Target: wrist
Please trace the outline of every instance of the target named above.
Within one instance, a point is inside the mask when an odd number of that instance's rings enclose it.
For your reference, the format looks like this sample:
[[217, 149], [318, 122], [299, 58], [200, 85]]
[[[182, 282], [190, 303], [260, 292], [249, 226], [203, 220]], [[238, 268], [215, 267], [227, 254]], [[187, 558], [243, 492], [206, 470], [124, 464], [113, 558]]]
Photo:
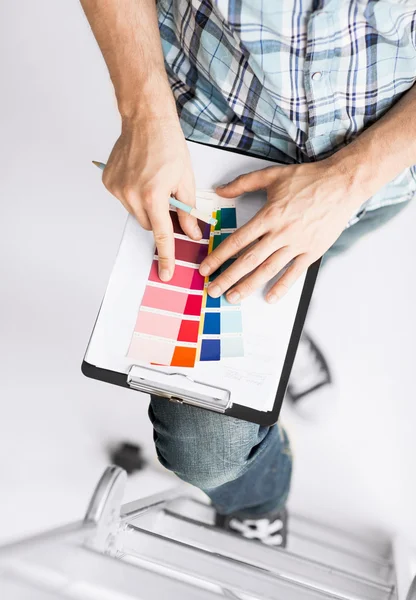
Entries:
[[334, 178], [337, 186], [345, 192], [345, 201], [350, 207], [352, 211], [356, 210], [378, 190], [374, 180], [371, 166], [371, 162], [367, 162], [358, 152], [350, 152], [351, 145], [339, 151], [327, 159], [329, 172]]
[[144, 81], [134, 83], [130, 81], [129, 88], [122, 91], [116, 92], [118, 107], [122, 121], [141, 121], [154, 120], [162, 118], [173, 119], [178, 119], [175, 100], [167, 79], [166, 74], [160, 75], [155, 74]]

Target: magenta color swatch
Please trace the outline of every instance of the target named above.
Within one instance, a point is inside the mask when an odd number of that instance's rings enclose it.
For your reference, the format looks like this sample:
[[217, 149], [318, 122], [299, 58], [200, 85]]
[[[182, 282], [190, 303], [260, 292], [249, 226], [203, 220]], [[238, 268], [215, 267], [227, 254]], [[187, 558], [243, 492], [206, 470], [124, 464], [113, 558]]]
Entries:
[[201, 292], [204, 288], [205, 281], [204, 277], [200, 275], [199, 271], [196, 269], [194, 269], [193, 274], [193, 278], [190, 287], [190, 289], [197, 290], [201, 290]]
[[184, 312], [185, 315], [190, 315], [199, 316], [201, 312], [202, 302], [202, 295], [189, 295], [186, 304]]

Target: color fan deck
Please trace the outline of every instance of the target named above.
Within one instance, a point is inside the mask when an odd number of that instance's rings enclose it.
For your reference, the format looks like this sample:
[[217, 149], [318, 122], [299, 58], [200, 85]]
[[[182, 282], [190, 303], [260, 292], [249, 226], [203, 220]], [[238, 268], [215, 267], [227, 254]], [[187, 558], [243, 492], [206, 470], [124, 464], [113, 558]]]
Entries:
[[218, 220], [215, 227], [199, 221], [203, 237], [200, 242], [192, 241], [184, 235], [181, 229], [176, 211], [170, 210], [175, 236], [175, 271], [171, 280], [166, 283], [161, 281], [158, 276], [158, 258], [156, 250], [139, 311], [128, 354], [131, 359], [149, 364], [193, 368], [198, 361], [217, 361], [223, 358], [244, 356], [242, 328], [242, 317], [240, 305], [230, 305], [223, 296], [215, 299], [208, 296], [206, 289], [209, 282], [232, 263], [233, 259], [229, 261], [218, 271], [208, 278], [204, 278], [198, 273], [199, 266], [206, 256], [236, 229], [236, 212], [234, 203], [227, 201], [211, 214]]

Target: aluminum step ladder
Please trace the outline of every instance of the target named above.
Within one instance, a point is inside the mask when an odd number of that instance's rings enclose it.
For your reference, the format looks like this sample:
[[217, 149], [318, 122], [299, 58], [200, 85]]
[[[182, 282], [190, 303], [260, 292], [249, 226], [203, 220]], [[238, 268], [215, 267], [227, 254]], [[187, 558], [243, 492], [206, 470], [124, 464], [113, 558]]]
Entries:
[[[322, 600], [396, 600], [395, 575], [389, 548], [380, 548], [376, 554], [371, 545], [345, 533], [299, 517], [291, 516], [289, 545], [287, 549], [271, 548], [216, 528], [213, 524], [213, 512], [210, 506], [191, 496], [184, 487], [121, 505], [127, 476], [122, 469], [112, 466], [105, 471], [93, 495], [84, 520], [30, 539], [0, 548], [0, 600], [41, 600], [64, 599], [91, 600], [145, 600], [152, 599], [209, 600], [220, 597], [231, 599]], [[416, 589], [409, 591], [408, 600], [416, 600]]]

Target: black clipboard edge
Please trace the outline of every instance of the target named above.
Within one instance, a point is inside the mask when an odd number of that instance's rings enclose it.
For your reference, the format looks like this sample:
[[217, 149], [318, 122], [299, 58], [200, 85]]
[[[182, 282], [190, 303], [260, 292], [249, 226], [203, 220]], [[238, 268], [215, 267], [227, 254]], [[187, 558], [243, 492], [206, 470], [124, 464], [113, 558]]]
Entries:
[[248, 421], [256, 423], [262, 426], [272, 426], [277, 422], [283, 402], [290, 375], [292, 369], [303, 328], [316, 282], [321, 262], [321, 258], [309, 267], [305, 280], [289, 342], [285, 359], [277, 391], [273, 410], [267, 412], [257, 411], [253, 409], [242, 405], [234, 404], [232, 408], [225, 412], [230, 416], [234, 416], [233, 413], [238, 414], [238, 418]]

